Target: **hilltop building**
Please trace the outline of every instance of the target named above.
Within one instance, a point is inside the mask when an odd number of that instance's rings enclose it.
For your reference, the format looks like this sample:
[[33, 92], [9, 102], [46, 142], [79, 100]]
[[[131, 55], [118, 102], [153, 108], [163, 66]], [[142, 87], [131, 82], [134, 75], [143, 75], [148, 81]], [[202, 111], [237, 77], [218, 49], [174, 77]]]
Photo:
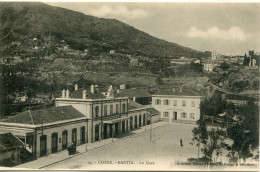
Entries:
[[220, 60], [221, 58], [221, 54], [219, 53], [215, 50], [213, 52], [212, 50], [211, 56], [211, 60]]
[[248, 56], [245, 54], [244, 59], [243, 65], [246, 66], [248, 66], [250, 68], [257, 68], [255, 67], [259, 66], [259, 56], [254, 54], [254, 51], [252, 50], [250, 50]]
[[163, 90], [161, 90], [156, 93], [152, 96], [152, 107], [158, 111], [160, 112], [160, 120], [171, 122], [192, 123], [196, 123], [196, 121], [200, 119], [200, 103], [203, 98], [203, 97], [192, 92], [188, 90], [181, 90], [183, 89], [178, 90], [174, 88], [173, 89]]

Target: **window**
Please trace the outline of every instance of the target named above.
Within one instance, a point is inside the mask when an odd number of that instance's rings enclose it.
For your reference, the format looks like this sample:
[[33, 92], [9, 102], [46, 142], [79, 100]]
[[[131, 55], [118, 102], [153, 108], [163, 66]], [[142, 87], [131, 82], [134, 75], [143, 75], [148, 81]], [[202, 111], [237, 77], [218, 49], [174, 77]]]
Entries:
[[174, 100], [174, 106], [177, 106], [177, 100]]
[[122, 113], [125, 113], [126, 111], [126, 105], [124, 104], [122, 104]]
[[164, 117], [168, 118], [169, 117], [169, 113], [168, 112], [164, 112], [163, 114], [163, 118]]
[[113, 115], [113, 105], [110, 105], [110, 115]]
[[104, 116], [108, 115], [107, 114], [107, 105], [104, 105]]
[[169, 100], [165, 99], [167, 100], [164, 100], [164, 105], [169, 105]]
[[116, 113], [119, 114], [120, 113], [119, 110], [119, 104], [116, 104]]
[[187, 118], [187, 114], [184, 112], [181, 113], [181, 118]]
[[191, 103], [193, 108], [194, 106], [195, 108], [195, 101], [193, 101]]
[[98, 117], [99, 115], [99, 106], [96, 106], [95, 109], [95, 116]]
[[160, 105], [161, 104], [161, 100], [160, 99], [156, 99], [156, 100], [155, 104]]
[[186, 106], [186, 101], [183, 100], [182, 102], [182, 106]]
[[189, 116], [190, 119], [195, 119], [195, 114], [194, 113], [190, 113]]

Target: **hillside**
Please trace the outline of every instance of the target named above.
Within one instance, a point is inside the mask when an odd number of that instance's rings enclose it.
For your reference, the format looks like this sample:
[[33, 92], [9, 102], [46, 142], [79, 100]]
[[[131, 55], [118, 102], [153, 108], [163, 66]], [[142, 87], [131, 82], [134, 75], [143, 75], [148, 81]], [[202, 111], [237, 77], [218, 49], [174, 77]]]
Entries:
[[29, 39], [36, 37], [46, 41], [50, 36], [56, 38], [51, 41], [59, 41], [64, 40], [69, 44], [71, 48], [79, 50], [89, 49], [90, 50], [107, 52], [112, 49], [114, 49], [118, 52], [133, 54], [138, 53], [147, 56], [165, 56], [167, 55], [173, 58], [177, 58], [181, 56], [192, 57], [205, 57], [204, 53], [187, 48], [174, 43], [172, 43], [153, 37], [148, 34], [138, 30], [133, 27], [114, 19], [106, 19], [85, 15], [81, 13], [57, 7], [50, 6], [42, 3], [14, 2], [5, 2], [0, 4], [0, 43], [2, 47], [12, 44], [13, 41], [24, 43]]

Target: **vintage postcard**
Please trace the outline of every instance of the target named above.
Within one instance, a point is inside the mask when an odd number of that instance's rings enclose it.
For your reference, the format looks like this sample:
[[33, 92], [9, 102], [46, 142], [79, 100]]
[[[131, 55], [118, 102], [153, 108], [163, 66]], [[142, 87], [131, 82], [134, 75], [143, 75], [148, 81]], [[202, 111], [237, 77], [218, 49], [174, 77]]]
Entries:
[[29, 2], [1, 1], [0, 6], [0, 170], [120, 170], [165, 171], [259, 171], [259, 106], [260, 22], [260, 3], [256, 2], [169, 2], [102, 2], [78, 1], [74, 2], [62, 1], [33, 1]]

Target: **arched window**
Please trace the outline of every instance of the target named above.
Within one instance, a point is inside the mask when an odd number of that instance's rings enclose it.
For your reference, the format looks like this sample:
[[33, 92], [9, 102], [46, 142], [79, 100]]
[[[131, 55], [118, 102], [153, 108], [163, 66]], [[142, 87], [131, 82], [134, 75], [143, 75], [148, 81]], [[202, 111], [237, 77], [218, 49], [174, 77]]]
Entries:
[[121, 113], [119, 111], [119, 104], [116, 104], [116, 114], [117, 114]]
[[95, 109], [95, 116], [98, 117], [99, 115], [99, 106], [96, 106]]
[[107, 105], [104, 105], [104, 116], [108, 115], [107, 114]]
[[72, 131], [72, 143], [78, 144], [77, 143], [77, 128], [73, 128]]
[[125, 113], [126, 111], [126, 106], [123, 102], [122, 107], [122, 113]]
[[110, 105], [110, 115], [113, 115], [113, 105]]

